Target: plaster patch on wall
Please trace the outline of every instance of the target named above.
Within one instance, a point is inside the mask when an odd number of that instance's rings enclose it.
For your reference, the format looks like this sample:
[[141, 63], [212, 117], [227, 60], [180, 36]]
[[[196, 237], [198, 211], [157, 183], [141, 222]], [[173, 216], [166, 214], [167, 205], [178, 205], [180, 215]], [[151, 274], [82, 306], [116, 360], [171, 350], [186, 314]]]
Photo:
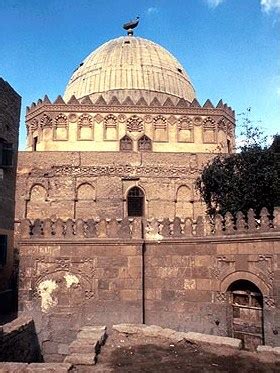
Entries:
[[52, 307], [56, 306], [58, 302], [56, 298], [53, 298], [52, 293], [56, 290], [58, 286], [55, 281], [56, 280], [45, 280], [40, 283], [38, 287], [38, 293], [41, 298], [41, 306], [42, 312], [46, 312]]
[[68, 273], [64, 275], [64, 279], [66, 280], [66, 284], [67, 288], [69, 288], [73, 285], [75, 285], [79, 284], [79, 278], [75, 275]]
[[194, 279], [185, 279], [184, 282], [184, 289], [188, 290], [192, 290], [196, 288], [196, 280]]
[[164, 237], [157, 232], [153, 227], [146, 227], [145, 231], [146, 235], [145, 234], [146, 238], [146, 239], [150, 240], [161, 241]]

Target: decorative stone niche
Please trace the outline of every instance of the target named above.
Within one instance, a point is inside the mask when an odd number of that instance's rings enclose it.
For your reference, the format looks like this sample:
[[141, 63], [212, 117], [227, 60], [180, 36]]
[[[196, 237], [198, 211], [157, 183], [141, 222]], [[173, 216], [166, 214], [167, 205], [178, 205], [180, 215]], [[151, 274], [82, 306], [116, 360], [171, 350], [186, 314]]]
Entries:
[[91, 116], [86, 114], [82, 114], [79, 118], [78, 122], [77, 137], [78, 140], [94, 140], [94, 128], [92, 118]]
[[194, 133], [193, 124], [191, 118], [187, 117], [182, 117], [181, 119], [180, 117], [177, 127], [177, 141], [187, 143], [194, 142]]
[[53, 140], [60, 141], [64, 141], [68, 140], [68, 123], [66, 115], [62, 114], [60, 114], [55, 118], [55, 122], [53, 136]]

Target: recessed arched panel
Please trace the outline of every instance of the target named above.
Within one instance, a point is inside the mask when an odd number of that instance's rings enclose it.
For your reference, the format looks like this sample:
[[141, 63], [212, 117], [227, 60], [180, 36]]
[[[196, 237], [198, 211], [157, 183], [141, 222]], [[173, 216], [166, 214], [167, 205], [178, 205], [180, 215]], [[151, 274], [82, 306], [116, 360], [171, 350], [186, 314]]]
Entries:
[[29, 195], [29, 199], [27, 202], [26, 217], [29, 219], [45, 218], [49, 217], [49, 203], [47, 199], [47, 191], [45, 187], [39, 184], [36, 184], [31, 187]]
[[47, 197], [47, 190], [43, 186], [39, 184], [34, 184], [36, 185], [33, 185], [30, 191], [30, 201], [45, 201]]
[[191, 188], [185, 185], [183, 185], [178, 188], [176, 195], [176, 216], [177, 216], [184, 219], [185, 218], [192, 218], [193, 216], [193, 212], [192, 193]]
[[77, 190], [77, 200], [94, 200], [95, 198], [95, 191], [94, 187], [91, 184], [85, 183], [79, 186]]
[[91, 184], [87, 183], [84, 183], [78, 186], [77, 190], [75, 204], [75, 218], [88, 219], [96, 216], [96, 193], [95, 189]]

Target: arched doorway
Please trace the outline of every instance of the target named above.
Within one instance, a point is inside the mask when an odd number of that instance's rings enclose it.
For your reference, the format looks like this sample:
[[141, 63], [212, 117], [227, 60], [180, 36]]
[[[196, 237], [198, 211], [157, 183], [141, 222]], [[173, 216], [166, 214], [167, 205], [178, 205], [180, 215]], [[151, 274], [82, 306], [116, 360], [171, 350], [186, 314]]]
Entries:
[[127, 197], [127, 209], [128, 217], [135, 217], [144, 216], [144, 194], [142, 190], [138, 187], [135, 186], [129, 190]]
[[263, 296], [258, 287], [248, 280], [237, 280], [230, 285], [228, 289], [230, 306], [229, 329], [229, 335], [232, 337], [237, 338], [242, 340], [244, 349], [251, 350], [255, 350], [258, 345], [264, 344], [263, 313]]

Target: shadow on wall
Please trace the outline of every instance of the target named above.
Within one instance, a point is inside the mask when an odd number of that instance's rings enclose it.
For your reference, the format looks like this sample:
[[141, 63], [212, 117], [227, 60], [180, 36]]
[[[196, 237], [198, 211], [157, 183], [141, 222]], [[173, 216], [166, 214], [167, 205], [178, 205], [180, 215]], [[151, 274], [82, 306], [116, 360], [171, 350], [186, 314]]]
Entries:
[[19, 260], [18, 251], [15, 247], [14, 252], [13, 269], [11, 273], [10, 277], [5, 283], [5, 290], [0, 291], [0, 325], [7, 323], [13, 320], [17, 317], [18, 307], [18, 284], [19, 276], [18, 278], [19, 272]]
[[0, 330], [0, 362], [22, 362], [26, 363], [37, 362], [43, 362], [43, 358], [41, 352], [38, 340], [34, 322], [32, 318], [25, 316], [21, 316], [10, 323], [3, 325]]

